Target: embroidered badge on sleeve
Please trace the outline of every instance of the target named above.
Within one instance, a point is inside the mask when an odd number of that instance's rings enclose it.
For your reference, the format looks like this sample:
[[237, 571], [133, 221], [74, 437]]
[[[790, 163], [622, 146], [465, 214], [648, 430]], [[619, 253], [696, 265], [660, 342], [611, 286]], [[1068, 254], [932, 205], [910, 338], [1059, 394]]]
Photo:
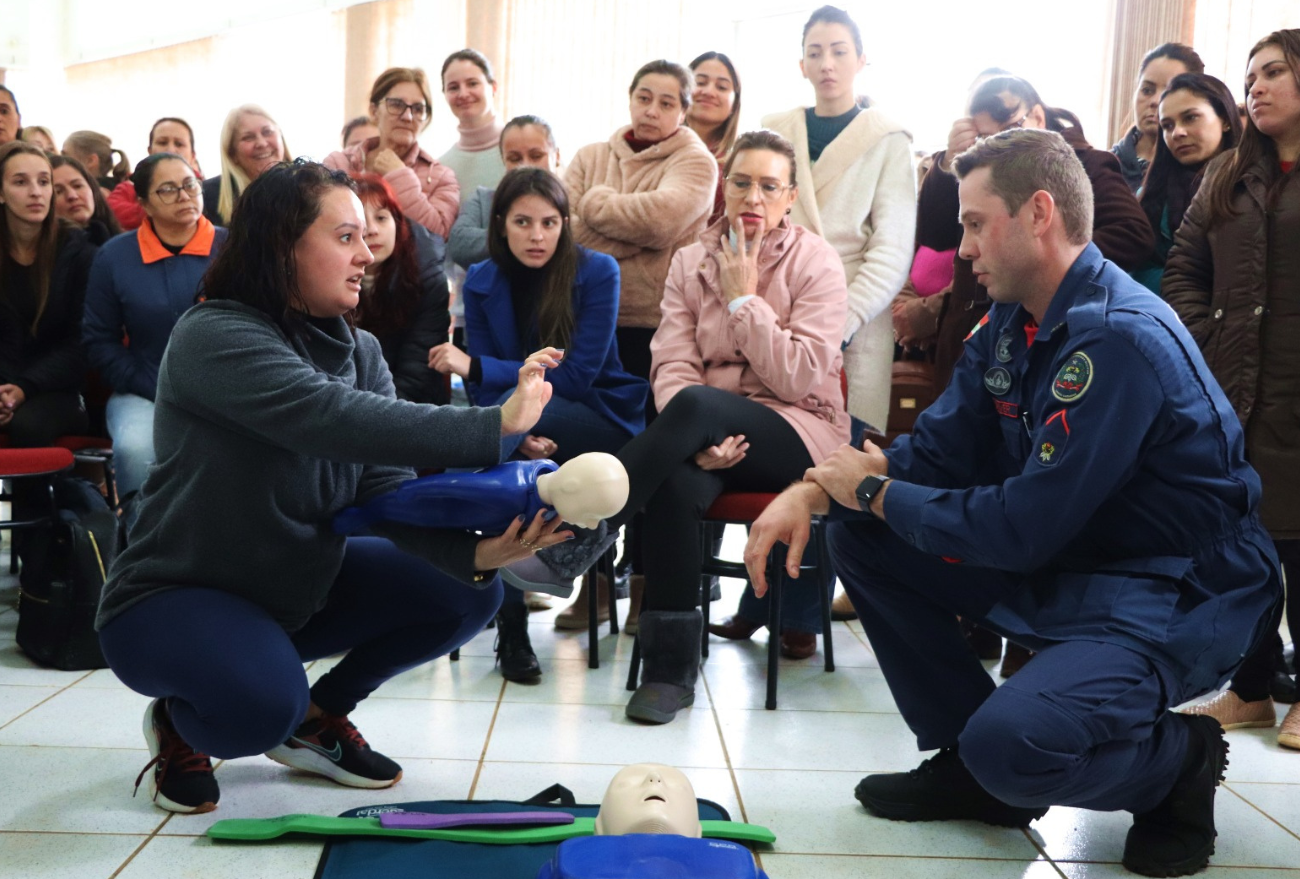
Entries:
[[1093, 366], [1089, 356], [1077, 350], [1067, 359], [1058, 372], [1052, 386], [1052, 393], [1057, 400], [1067, 403], [1075, 402], [1083, 396], [1090, 385], [1093, 375]]

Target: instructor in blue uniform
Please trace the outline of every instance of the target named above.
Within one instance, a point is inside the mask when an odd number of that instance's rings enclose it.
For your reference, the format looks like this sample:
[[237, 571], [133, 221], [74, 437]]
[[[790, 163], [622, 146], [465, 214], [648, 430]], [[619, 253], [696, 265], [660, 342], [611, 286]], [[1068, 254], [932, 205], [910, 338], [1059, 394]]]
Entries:
[[[855, 795], [872, 814], [899, 820], [972, 819], [1023, 827], [1055, 805], [1134, 813], [1122, 861], [1132, 871], [1154, 876], [1184, 875], [1204, 868], [1214, 847], [1213, 796], [1227, 762], [1222, 731], [1213, 719], [1172, 714], [1166, 709], [1221, 685], [1260, 636], [1280, 593], [1277, 556], [1257, 517], [1261, 482], [1244, 458], [1242, 428], [1188, 333], [1168, 307], [1106, 260], [1090, 242], [1093, 198], [1084, 169], [1059, 134], [1017, 129], [985, 139], [956, 159], [964, 234], [960, 249], [996, 305], [972, 334], [948, 388], [887, 453], [868, 442], [861, 451], [843, 447], [774, 502], [753, 527], [745, 558], [757, 591], [763, 590], [766, 553], [777, 539], [790, 544], [788, 567], [795, 576], [812, 515], [829, 513], [835, 569], [853, 602], [898, 705], [922, 750], [940, 749], [912, 772], [867, 776]], [[960, 635], [958, 613], [1039, 652], [1032, 662], [999, 689]]]

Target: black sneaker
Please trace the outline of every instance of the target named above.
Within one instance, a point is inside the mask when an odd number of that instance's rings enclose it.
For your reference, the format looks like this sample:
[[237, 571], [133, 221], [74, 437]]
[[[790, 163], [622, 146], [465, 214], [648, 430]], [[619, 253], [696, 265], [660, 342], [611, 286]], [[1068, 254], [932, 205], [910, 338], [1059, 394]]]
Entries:
[[981, 787], [961, 760], [956, 747], [946, 748], [908, 772], [871, 775], [862, 779], [855, 789], [855, 797], [871, 813], [891, 820], [914, 821], [952, 820], [975, 820], [998, 826], [1023, 827], [1046, 813], [1047, 808], [1016, 807], [1000, 801]]
[[136, 779], [135, 791], [147, 776], [150, 796], [157, 807], [176, 813], [206, 813], [216, 809], [219, 798], [219, 791], [209, 756], [196, 751], [183, 741], [172, 725], [164, 700], [155, 698], [146, 708], [143, 723], [144, 736], [152, 758]]
[[525, 604], [502, 604], [497, 617], [498, 631], [495, 648], [502, 675], [506, 680], [519, 683], [533, 683], [540, 679], [542, 672], [538, 659], [531, 645], [527, 629], [529, 611]]
[[267, 752], [266, 756], [281, 764], [325, 777], [345, 786], [373, 789], [390, 787], [400, 780], [402, 773], [401, 767], [391, 759], [373, 750], [347, 717], [323, 715], [304, 722], [285, 743]]
[[1134, 815], [1134, 821], [1127, 836], [1122, 862], [1126, 869], [1146, 876], [1165, 877], [1188, 875], [1204, 869], [1215, 849], [1214, 800], [1216, 786], [1223, 780], [1227, 764], [1228, 745], [1218, 722], [1210, 716], [1174, 714], [1189, 725], [1189, 744], [1178, 778], [1170, 792], [1156, 808], [1148, 812]]

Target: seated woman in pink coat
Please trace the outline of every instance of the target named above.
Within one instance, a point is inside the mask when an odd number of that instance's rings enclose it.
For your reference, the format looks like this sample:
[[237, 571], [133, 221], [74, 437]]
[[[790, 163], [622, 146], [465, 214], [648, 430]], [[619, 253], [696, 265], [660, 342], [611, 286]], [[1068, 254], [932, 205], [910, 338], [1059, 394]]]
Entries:
[[421, 68], [393, 67], [381, 73], [372, 87], [369, 108], [369, 120], [378, 127], [379, 134], [345, 150], [329, 154], [322, 164], [331, 169], [340, 169], [353, 174], [366, 172], [380, 174], [393, 190], [404, 216], [446, 239], [457, 216], [460, 198], [460, 187], [452, 170], [440, 163], [418, 145], [417, 137], [431, 122], [432, 98], [426, 74]]
[[[672, 258], [663, 298], [661, 323], [652, 343], [652, 386], [660, 416], [617, 454], [629, 474], [630, 492], [626, 508], [608, 521], [610, 534], [644, 507], [646, 591], [638, 625], [643, 661], [641, 683], [625, 711], [631, 719], [664, 724], [693, 702], [699, 662], [702, 620], [698, 605], [701, 560], [698, 530], [702, 514], [724, 490], [778, 492], [849, 439], [849, 425], [840, 385], [842, 332], [847, 310], [847, 289], [841, 261], [831, 246], [810, 231], [790, 223], [786, 215], [796, 196], [794, 147], [774, 132], [760, 131], [740, 136], [724, 170], [726, 214]], [[562, 562], [559, 554], [543, 553], [508, 568], [510, 582], [553, 582], [573, 573], [573, 561]]]

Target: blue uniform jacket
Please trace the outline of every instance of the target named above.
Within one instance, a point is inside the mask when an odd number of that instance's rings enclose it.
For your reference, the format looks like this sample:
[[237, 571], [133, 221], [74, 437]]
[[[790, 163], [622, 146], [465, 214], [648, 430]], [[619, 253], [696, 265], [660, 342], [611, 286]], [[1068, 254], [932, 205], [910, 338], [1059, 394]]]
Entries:
[[884, 499], [887, 523], [913, 546], [956, 563], [1000, 569], [1023, 579], [1023, 585], [987, 615], [992, 626], [1033, 648], [1052, 641], [1089, 640], [1120, 644], [1153, 658], [1191, 690], [1208, 691], [1228, 677], [1251, 647], [1281, 594], [1278, 565], [1271, 539], [1257, 521], [1261, 481], [1245, 460], [1242, 427], [1190, 336], [1169, 306], [1127, 276], [1090, 244], [1067, 273], [1030, 345], [1030, 314], [1019, 305], [997, 304], [969, 339], [948, 389], [918, 418], [913, 436], [899, 438], [886, 453], [892, 482]]
[[[183, 313], [194, 305], [200, 281], [225, 240], [226, 230], [217, 226], [209, 252], [204, 255], [188, 253], [156, 255], [147, 263], [142, 253], [138, 230], [114, 237], [99, 250], [91, 269], [86, 294], [81, 337], [89, 360], [115, 392], [134, 394], [152, 401], [155, 397], [159, 368], [173, 327]], [[129, 336], [130, 346], [123, 346], [123, 330]]]
[[[626, 372], [622, 367], [614, 334], [619, 302], [619, 269], [615, 260], [605, 254], [580, 248], [580, 262], [573, 293], [574, 329], [561, 365], [546, 374], [556, 396], [582, 404], [636, 436], [644, 429], [644, 410], [649, 383]], [[472, 265], [462, 285], [469, 355], [480, 358], [482, 382], [469, 388], [479, 405], [492, 405], [518, 383], [518, 371], [528, 353], [521, 344], [511, 300], [508, 277], [490, 260]]]

